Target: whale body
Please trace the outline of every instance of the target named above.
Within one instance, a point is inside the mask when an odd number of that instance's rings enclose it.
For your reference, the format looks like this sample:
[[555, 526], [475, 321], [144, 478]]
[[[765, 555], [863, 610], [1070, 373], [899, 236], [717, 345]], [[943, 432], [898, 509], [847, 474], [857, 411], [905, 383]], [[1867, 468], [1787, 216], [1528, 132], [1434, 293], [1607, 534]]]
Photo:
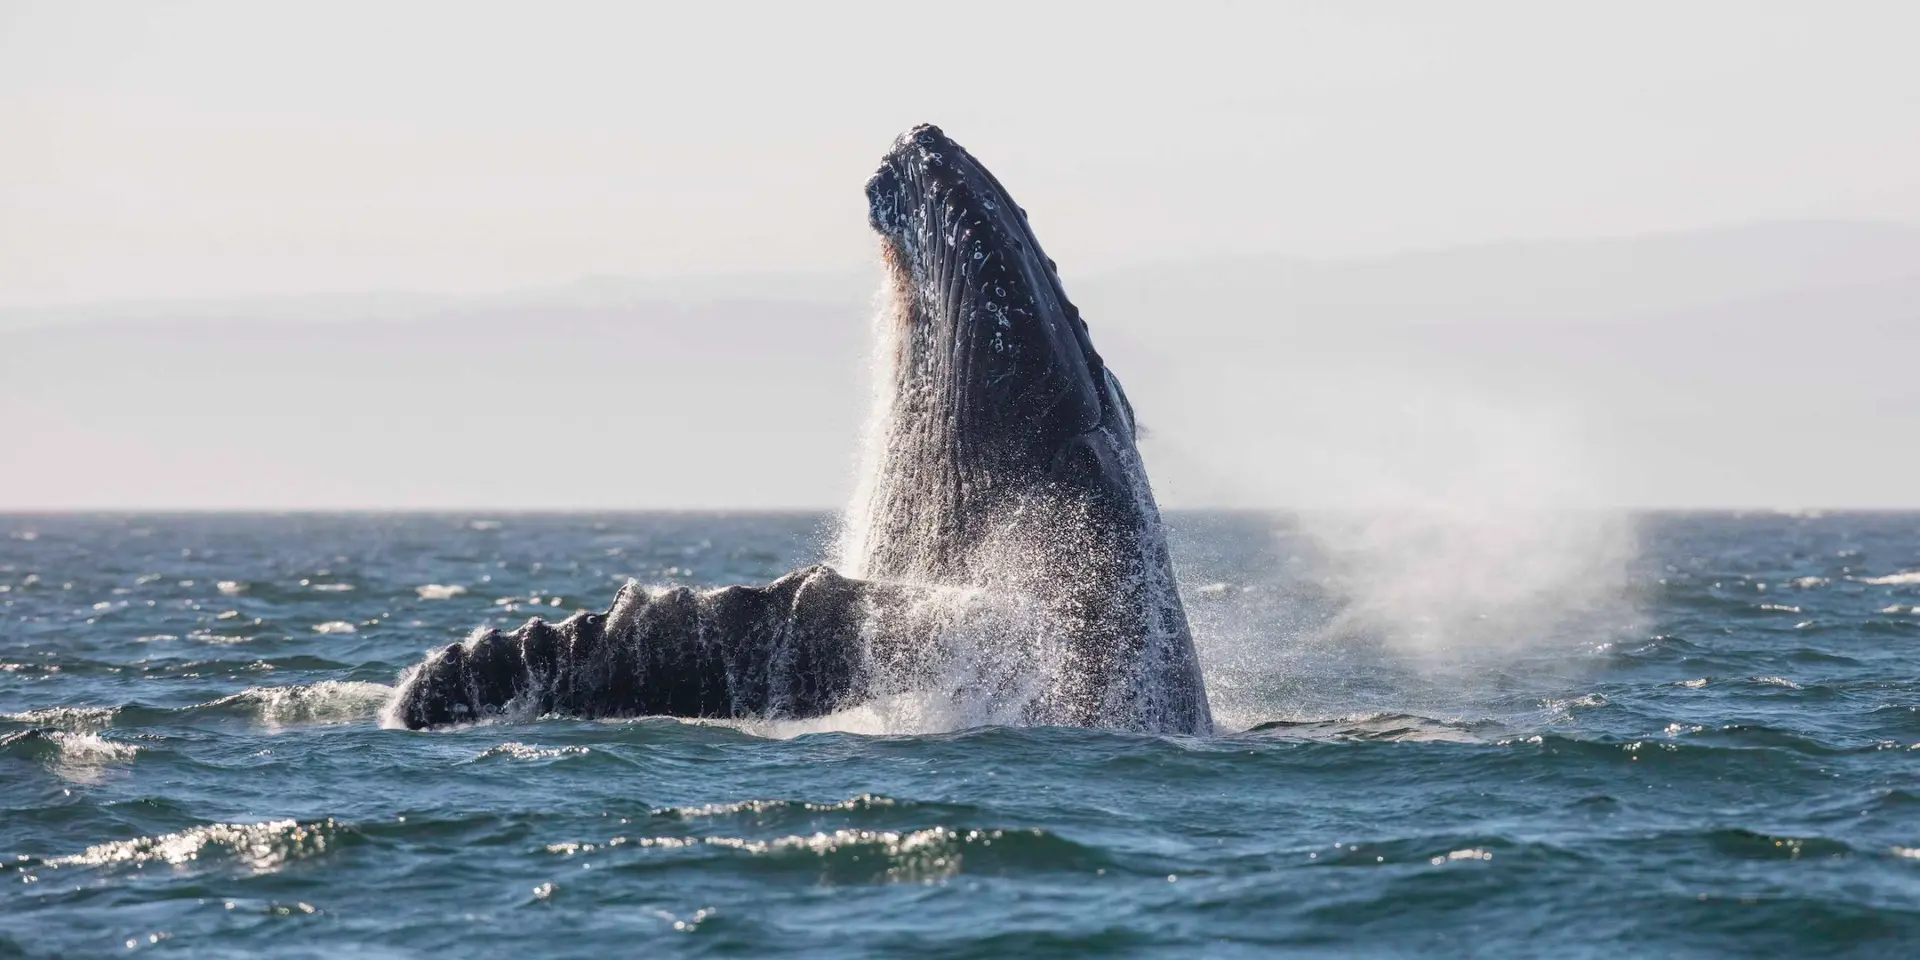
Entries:
[[431, 654], [402, 680], [392, 713], [408, 727], [428, 727], [511, 710], [584, 716], [807, 717], [823, 715], [878, 695], [937, 685], [957, 647], [991, 633], [999, 669], [962, 671], [963, 682], [1014, 705], [1016, 720], [1177, 733], [1210, 733], [1211, 712], [1157, 509], [1139, 453], [1132, 409], [1018, 205], [987, 169], [935, 126], [922, 125], [900, 136], [866, 186], [870, 223], [879, 236], [891, 300], [881, 319], [881, 374], [863, 479], [840, 546], [843, 573], [821, 565], [795, 571], [763, 587], [649, 590], [629, 583], [605, 614], [578, 614], [556, 625], [536, 619], [510, 633], [487, 631]]

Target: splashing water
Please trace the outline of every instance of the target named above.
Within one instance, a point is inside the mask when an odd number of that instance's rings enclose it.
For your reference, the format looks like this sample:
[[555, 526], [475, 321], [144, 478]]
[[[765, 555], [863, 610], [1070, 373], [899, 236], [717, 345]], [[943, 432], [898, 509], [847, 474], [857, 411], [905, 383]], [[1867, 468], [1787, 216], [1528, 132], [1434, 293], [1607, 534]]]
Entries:
[[[840, 567], [852, 576], [910, 584], [919, 598], [910, 608], [874, 618], [867, 629], [878, 634], [931, 634], [932, 642], [891, 657], [875, 654], [875, 700], [821, 720], [803, 721], [795, 729], [876, 729], [887, 732], [931, 732], [994, 724], [1084, 722], [1089, 716], [1124, 717], [1157, 726], [1158, 687], [1176, 655], [1163, 648], [1185, 641], [1187, 626], [1179, 608], [1150, 598], [1177, 598], [1145, 472], [1129, 443], [1123, 464], [1141, 531], [1115, 539], [1085, 500], [1041, 487], [1002, 489], [988, 505], [959, 503], [970, 465], [953, 462], [961, 456], [943, 388], [914, 355], [927, 326], [914, 317], [912, 279], [891, 248], [884, 253], [889, 281], [877, 297], [871, 360], [872, 404], [859, 455], [859, 485], [839, 524], [834, 553]], [[1120, 610], [1143, 636], [1131, 650], [1124, 641], [1099, 644], [1092, 655], [1074, 637], [1099, 631], [1105, 608]], [[1125, 690], [1101, 690], [1096, 682], [1123, 656], [1137, 659]]]

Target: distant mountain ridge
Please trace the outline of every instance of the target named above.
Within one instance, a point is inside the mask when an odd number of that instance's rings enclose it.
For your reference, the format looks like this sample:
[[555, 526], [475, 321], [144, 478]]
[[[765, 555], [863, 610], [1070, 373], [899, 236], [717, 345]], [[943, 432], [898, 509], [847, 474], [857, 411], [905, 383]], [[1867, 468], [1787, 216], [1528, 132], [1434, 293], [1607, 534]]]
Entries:
[[[1920, 399], [1920, 228], [1899, 224], [1768, 224], [1643, 238], [1499, 244], [1349, 263], [1247, 258], [1064, 276], [1151, 433], [1145, 449], [1168, 504], [1296, 507], [1451, 502], [1479, 496], [1550, 503], [1641, 506], [1920, 505]], [[500, 507], [827, 507], [847, 495], [865, 400], [874, 273], [662, 281], [603, 278], [498, 297], [440, 298], [406, 294], [104, 308], [0, 317], [0, 413], [10, 425], [15, 469], [0, 473], [0, 506]]]
[[[1528, 277], [1531, 292], [1587, 299], [1595, 312], [1716, 302], [1796, 289], [1846, 286], [1920, 276], [1920, 224], [1866, 221], [1774, 221], [1690, 231], [1598, 238], [1515, 240], [1363, 258], [1316, 260], [1281, 256], [1246, 256], [1159, 262], [1086, 273], [1065, 269], [1071, 296], [1104, 302], [1144, 297], [1191, 296], [1194, 292], [1235, 293], [1251, 290], [1280, 301], [1369, 309], [1450, 308], [1463, 303], [1522, 312], [1530, 300], [1508, 291], [1516, 271]], [[458, 295], [399, 290], [332, 293], [293, 297], [133, 301], [0, 310], [0, 331], [55, 322], [169, 319], [264, 319], [291, 322], [416, 319], [475, 310], [546, 307], [566, 309], [608, 308], [650, 303], [757, 302], [866, 303], [878, 285], [877, 267], [837, 272], [712, 274], [675, 277], [587, 276], [569, 283], [490, 294]]]
[[1098, 274], [1069, 289], [1099, 306], [1189, 300], [1208, 303], [1252, 295], [1277, 305], [1337, 311], [1345, 316], [1418, 315], [1438, 321], [1526, 319], [1542, 302], [1554, 305], [1556, 316], [1605, 318], [1746, 299], [1794, 290], [1831, 289], [1920, 277], [1920, 224], [1816, 221], [1763, 223], [1700, 231], [1615, 238], [1505, 242], [1357, 260], [1323, 262], [1251, 257], [1184, 263], [1149, 264], [1127, 271]]

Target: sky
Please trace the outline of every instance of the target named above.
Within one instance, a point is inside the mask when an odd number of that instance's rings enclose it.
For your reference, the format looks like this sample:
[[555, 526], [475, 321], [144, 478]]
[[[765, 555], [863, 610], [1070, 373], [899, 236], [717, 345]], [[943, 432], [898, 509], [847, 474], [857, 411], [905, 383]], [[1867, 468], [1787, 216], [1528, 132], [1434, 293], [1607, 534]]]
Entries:
[[917, 121], [938, 122], [1015, 184], [1057, 259], [1084, 271], [1244, 253], [1335, 259], [1508, 239], [1628, 235], [1772, 219], [1920, 219], [1920, 69], [1912, 54], [1920, 7], [1910, 3], [1205, 3], [1159, 4], [125, 3], [0, 1], [0, 309], [136, 300], [203, 299], [382, 290], [480, 294], [605, 275], [654, 277], [853, 269], [873, 258], [859, 186], [893, 136]]
[[1024, 205], [1150, 432], [1142, 447], [1166, 505], [1438, 509], [1469, 519], [1597, 507], [1920, 507], [1920, 386], [1909, 361], [1920, 348], [1920, 3], [979, 3], [42, 3], [0, 2], [0, 509], [834, 507], [847, 499], [861, 430], [875, 253], [860, 187], [897, 133], [935, 121], [987, 163]]

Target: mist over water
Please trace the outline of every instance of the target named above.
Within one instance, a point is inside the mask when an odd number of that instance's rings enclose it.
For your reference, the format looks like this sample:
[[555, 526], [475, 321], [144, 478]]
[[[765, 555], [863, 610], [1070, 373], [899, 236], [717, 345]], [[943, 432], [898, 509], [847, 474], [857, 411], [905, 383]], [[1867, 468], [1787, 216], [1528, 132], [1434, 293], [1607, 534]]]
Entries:
[[[1460, 398], [1426, 397], [1387, 435], [1398, 444], [1391, 457], [1376, 460], [1371, 476], [1345, 470], [1350, 495], [1372, 506], [1304, 512], [1301, 522], [1328, 556], [1332, 579], [1348, 601], [1335, 629], [1378, 636], [1403, 653], [1431, 661], [1501, 654], [1538, 654], [1606, 640], [1597, 636], [1568, 636], [1566, 628], [1607, 612], [1617, 628], [1631, 622], [1627, 576], [1636, 551], [1632, 525], [1625, 513], [1593, 505], [1607, 502], [1595, 456], [1577, 446], [1578, 432], [1551, 418]], [[1362, 424], [1352, 424], [1357, 436], [1369, 436]]]
[[[1271, 533], [1284, 559], [1261, 604], [1246, 607], [1246, 586], [1179, 571], [1212, 696], [1224, 729], [1302, 714], [1302, 704], [1272, 701], [1271, 691], [1290, 688], [1301, 657], [1317, 656], [1328, 669], [1368, 672], [1378, 686], [1375, 707], [1431, 708], [1437, 694], [1497, 684], [1519, 664], [1572, 666], [1639, 627], [1639, 596], [1628, 581], [1639, 551], [1634, 520], [1615, 504], [1622, 473], [1581, 405], [1566, 405], [1510, 379], [1475, 382], [1389, 345], [1376, 352], [1329, 351], [1304, 367], [1253, 349], [1206, 373], [1204, 390], [1147, 362], [1142, 449], [1149, 471], [1165, 457], [1178, 468], [1177, 498], [1263, 504], [1301, 502]], [[876, 530], [875, 484], [890, 452], [889, 423], [909, 326], [903, 277], [892, 273], [873, 298], [868, 376], [870, 408], [855, 463], [856, 491], [835, 527], [831, 554], [850, 575], [863, 576], [868, 539]], [[950, 632], [944, 690], [956, 693], [987, 664], [1017, 662], [1029, 673], [1051, 662], [1046, 616], [1007, 581], [994, 605], [983, 590], [938, 593], [946, 620], [971, 633]], [[831, 728], [920, 733], [1018, 718], [1001, 703], [954, 708], [953, 695], [887, 700], [823, 722]], [[985, 549], [1010, 576], [1031, 560], [1016, 542]], [[1123, 330], [1119, 337], [1120, 376], [1137, 345]], [[1290, 576], [1309, 564], [1315, 573], [1297, 581]]]
[[[1447, 710], [1522, 670], [1569, 671], [1640, 627], [1640, 593], [1630, 579], [1639, 557], [1637, 522], [1612, 504], [1618, 470], [1578, 409], [1547, 403], [1499, 384], [1470, 384], [1391, 353], [1354, 356], [1335, 352], [1309, 369], [1257, 353], [1188, 390], [1166, 390], [1143, 447], [1151, 469], [1164, 455], [1179, 467], [1179, 496], [1258, 504], [1293, 502], [1304, 506], [1269, 516], [1271, 544], [1206, 546], [1212, 538], [1245, 535], [1219, 528], [1186, 538], [1200, 556], [1266, 557], [1272, 579], [1247, 592], [1245, 583], [1214, 582], [1190, 552], [1182, 577], [1215, 704], [1224, 725], [1244, 727], [1278, 718]], [[1355, 674], [1365, 675], [1366, 696], [1342, 704], [1336, 697], [1274, 700], [1274, 690], [1311, 691], [1301, 673], [1338, 675], [1323, 690], [1353, 691]]]

